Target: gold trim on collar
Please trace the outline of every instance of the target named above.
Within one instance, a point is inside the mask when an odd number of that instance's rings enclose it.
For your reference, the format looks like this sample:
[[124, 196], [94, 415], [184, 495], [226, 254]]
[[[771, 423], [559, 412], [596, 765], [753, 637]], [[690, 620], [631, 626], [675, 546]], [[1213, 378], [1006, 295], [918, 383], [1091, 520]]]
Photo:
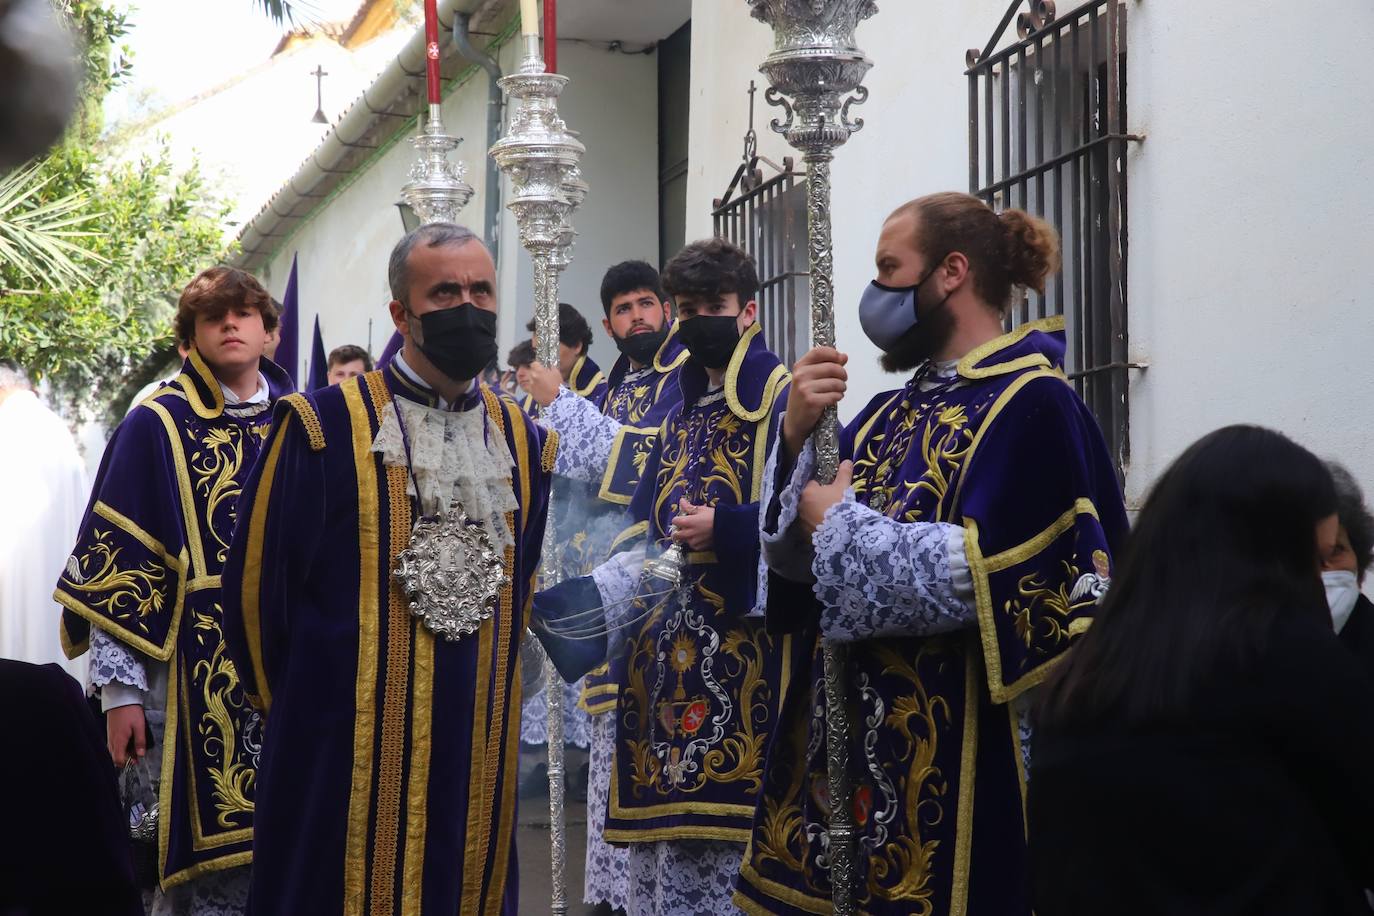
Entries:
[[680, 367], [690, 355], [685, 348], [680, 351], [671, 364], [666, 365], [662, 364], [662, 357], [671, 341], [675, 339], [681, 322], [674, 319], [668, 335], [655, 354], [650, 366], [659, 373], [668, 373]]
[[726, 402], [731, 412], [746, 422], [757, 422], [769, 414], [782, 382], [791, 378], [787, 366], [780, 364], [775, 367], [765, 383], [759, 406], [752, 410], [745, 409], [738, 396], [738, 385], [740, 372], [754, 337], [762, 332], [761, 325], [756, 321], [742, 335], [727, 367], [724, 386]]
[[384, 371], [389, 372], [404, 387], [417, 396], [424, 399], [429, 407], [436, 406], [438, 399], [435, 392], [422, 389], [409, 380], [405, 373], [396, 368], [393, 363], [389, 363]]
[[578, 358], [570, 374], [568, 387], [576, 394], [586, 398], [605, 378], [598, 368], [586, 386], [579, 388], [575, 387], [577, 378], [588, 360], [588, 356], [584, 354]]
[[1009, 333], [998, 337], [972, 350], [961, 359], [957, 368], [958, 374], [967, 379], [983, 379], [1035, 367], [1053, 368], [1048, 358], [1041, 354], [1031, 354], [1006, 363], [984, 368], [977, 368], [978, 364], [999, 352], [1018, 343], [1031, 333], [1037, 331], [1055, 332], [1065, 330], [1065, 320], [1061, 315], [1026, 323]]
[[[182, 371], [177, 380], [183, 380], [183, 387], [189, 403], [197, 415], [206, 419], [214, 419], [221, 415], [225, 407], [224, 399], [220, 384], [213, 372], [196, 348], [192, 347], [188, 353], [187, 360], [195, 374]], [[212, 406], [206, 405], [197, 381], [203, 384], [210, 394]]]

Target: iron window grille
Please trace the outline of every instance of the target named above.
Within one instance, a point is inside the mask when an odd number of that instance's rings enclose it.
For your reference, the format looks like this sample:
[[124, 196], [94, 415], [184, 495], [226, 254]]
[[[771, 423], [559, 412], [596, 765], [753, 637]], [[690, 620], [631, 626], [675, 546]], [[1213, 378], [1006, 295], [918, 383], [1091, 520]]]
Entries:
[[[792, 157], [785, 157], [781, 168], [758, 155], [748, 154], [729, 184], [724, 196], [713, 201], [713, 233], [741, 247], [755, 259], [761, 284], [758, 295], [759, 319], [771, 349], [790, 367], [805, 352], [810, 340], [810, 310], [807, 248], [806, 184], [804, 174], [795, 170]], [[777, 174], [766, 178], [761, 163]]]
[[[1060, 233], [1064, 263], [1041, 296], [1030, 290], [1008, 313], [1009, 327], [1061, 314], [1067, 323], [1067, 373], [1101, 425], [1122, 480], [1129, 461], [1129, 368], [1127, 313], [1127, 144], [1140, 138], [1126, 131], [1126, 6], [1123, 0], [1090, 0], [1059, 17], [1051, 0], [1013, 0], [985, 47], [967, 52], [969, 112], [969, 189], [995, 209], [1022, 208], [1049, 221]], [[997, 50], [1012, 18], [1017, 20], [1017, 41]]]

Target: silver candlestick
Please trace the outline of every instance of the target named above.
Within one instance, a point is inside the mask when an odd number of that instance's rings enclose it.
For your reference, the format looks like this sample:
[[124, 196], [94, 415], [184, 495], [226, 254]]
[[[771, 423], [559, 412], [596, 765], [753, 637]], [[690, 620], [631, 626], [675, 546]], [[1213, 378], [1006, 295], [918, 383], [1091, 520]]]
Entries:
[[410, 181], [401, 189], [402, 197], [419, 218], [421, 224], [440, 222], [457, 223], [458, 214], [473, 196], [474, 190], [464, 179], [465, 167], [460, 161], [450, 161], [447, 155], [461, 144], [461, 139], [446, 133], [441, 118], [441, 105], [430, 103], [428, 120], [413, 142], [421, 157], [412, 167], [409, 174]]
[[[499, 81], [513, 105], [507, 132], [490, 150], [499, 167], [512, 181], [512, 193], [508, 206], [517, 220], [522, 245], [532, 257], [535, 298], [536, 350], [539, 361], [546, 366], [558, 366], [559, 320], [558, 272], [567, 263], [573, 232], [570, 218], [575, 205], [566, 187], [586, 148], [570, 133], [558, 113], [557, 99], [569, 80], [565, 76], [546, 72], [537, 35], [525, 35], [525, 54], [517, 70]], [[565, 870], [566, 840], [564, 797], [563, 695], [561, 678], [546, 655], [545, 674], [548, 715], [548, 772], [550, 795], [552, 892], [551, 909], [555, 916], [563, 916], [568, 910]], [[542, 568], [545, 587], [555, 584], [559, 576], [558, 547], [552, 510], [547, 516]]]
[[[855, 44], [856, 25], [877, 12], [876, 0], [747, 0], [753, 17], [773, 27], [775, 47], [759, 69], [771, 83], [764, 98], [784, 110], [784, 117], [770, 125], [801, 153], [807, 168], [808, 243], [813, 346], [834, 346], [830, 164], [835, 150], [863, 125], [862, 119], [849, 120], [849, 108], [868, 98], [862, 81], [872, 63]], [[827, 711], [827, 759], [830, 805], [829, 854], [834, 912], [839, 916], [854, 914], [854, 817], [848, 767], [849, 717], [847, 701], [846, 653], [844, 647], [826, 639], [822, 645]], [[823, 483], [833, 482], [839, 466], [839, 423], [833, 406], [824, 413], [812, 439], [817, 455], [817, 478]]]

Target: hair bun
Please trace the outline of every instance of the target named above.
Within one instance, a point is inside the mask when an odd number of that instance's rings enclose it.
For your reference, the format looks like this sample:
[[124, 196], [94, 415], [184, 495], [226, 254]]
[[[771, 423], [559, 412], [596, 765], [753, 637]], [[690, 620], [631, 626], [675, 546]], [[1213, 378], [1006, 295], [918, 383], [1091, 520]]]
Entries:
[[1020, 209], [1010, 209], [999, 214], [998, 219], [1007, 237], [1007, 262], [1009, 277], [1015, 284], [1029, 288], [1043, 294], [1047, 277], [1059, 269], [1061, 261], [1058, 233], [1049, 223]]

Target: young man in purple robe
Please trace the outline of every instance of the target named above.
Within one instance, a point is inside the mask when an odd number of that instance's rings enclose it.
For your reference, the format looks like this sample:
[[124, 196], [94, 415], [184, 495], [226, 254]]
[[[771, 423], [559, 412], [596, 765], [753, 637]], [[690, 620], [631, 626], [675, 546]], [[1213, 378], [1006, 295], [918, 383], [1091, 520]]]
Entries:
[[109, 749], [116, 766], [148, 759], [129, 773], [150, 795], [140, 802], [152, 807], [151, 782], [160, 779], [158, 831], [158, 888], [152, 899], [152, 914], [240, 914], [247, 896], [262, 725], [226, 652], [221, 579], [244, 485], [267, 432], [273, 403], [292, 390], [288, 375], [263, 355], [279, 317], [271, 299], [254, 277], [233, 268], [217, 267], [200, 273], [182, 292], [175, 321], [177, 337], [188, 353], [180, 375], [151, 394], [122, 421], [108, 445], [75, 546], [54, 594], [63, 608], [61, 638], [70, 658], [90, 650], [90, 677], [106, 712]]
[[[554, 471], [560, 476], [595, 487], [599, 503], [583, 507], [589, 518], [583, 555], [597, 563], [604, 561], [626, 526], [625, 507], [630, 504], [663, 421], [682, 399], [678, 372], [689, 356], [678, 335], [658, 271], [644, 261], [627, 261], [612, 266], [603, 277], [600, 293], [605, 315], [602, 325], [621, 353], [611, 371], [603, 404], [577, 394], [550, 368], [535, 364], [528, 369], [533, 398], [541, 405], [541, 420], [561, 437]], [[607, 662], [585, 675], [578, 706], [590, 716], [591, 745], [588, 771], [587, 842], [584, 902], [623, 910], [628, 900], [627, 850], [606, 843], [603, 836], [615, 733], [614, 713], [619, 688]]]
[[[762, 616], [753, 616], [759, 557], [758, 514], [765, 459], [776, 437], [791, 380], [784, 364], [767, 349], [757, 318], [758, 275], [750, 255], [722, 239], [691, 243], [664, 268], [663, 283], [678, 308], [678, 333], [690, 356], [679, 372], [682, 402], [668, 413], [649, 453], [629, 508], [638, 538], [590, 576], [541, 594], [538, 605], [550, 617], [545, 639], [557, 661], [579, 657], [564, 673], [575, 676], [593, 653], [566, 648], [576, 633], [561, 626], [567, 610], [605, 607], [610, 659], [617, 686], [616, 733], [604, 837], [629, 847], [627, 912], [640, 916], [711, 916], [727, 912], [761, 784], [764, 756], [791, 673], [809, 648], [789, 636], [766, 633]], [[655, 594], [664, 586], [640, 579], [646, 551], [657, 552], [672, 541], [682, 548], [681, 588], [670, 595]]]
[[1014, 289], [1043, 287], [1059, 264], [1058, 241], [1050, 226], [1018, 210], [996, 214], [976, 198], [951, 192], [921, 198], [898, 209], [885, 223], [876, 254], [877, 278], [860, 299], [859, 319], [889, 371], [914, 373], [902, 388], [877, 396], [842, 432], [840, 475], [828, 486], [813, 482], [816, 458], [808, 438], [824, 409], [844, 398], [847, 357], [831, 348], [815, 348], [798, 362], [782, 435], [769, 470], [762, 525], [769, 628], [809, 634], [816, 651], [793, 679], [768, 765], [735, 900], [751, 913], [823, 912], [831, 901], [825, 702], [819, 636], [850, 643], [846, 699], [853, 728], [848, 753], [856, 833], [854, 897], [863, 913], [1030, 915], [1026, 878], [1025, 796], [1029, 733], [1025, 697], [1088, 626], [1127, 527], [1116, 471], [1095, 421], [1063, 374], [1063, 319], [1033, 322], [1003, 333]]
[[521, 685], [517, 657], [547, 514], [549, 472], [556, 443], [514, 404], [477, 380], [496, 352], [496, 275], [490, 252], [471, 231], [450, 223], [423, 225], [399, 242], [390, 257], [391, 316], [405, 343], [387, 367], [286, 402], [277, 409], [263, 454], [247, 487], [224, 578], [226, 634], [246, 691], [268, 720], [259, 775], [251, 915], [300, 914], [516, 913], [515, 812]]

